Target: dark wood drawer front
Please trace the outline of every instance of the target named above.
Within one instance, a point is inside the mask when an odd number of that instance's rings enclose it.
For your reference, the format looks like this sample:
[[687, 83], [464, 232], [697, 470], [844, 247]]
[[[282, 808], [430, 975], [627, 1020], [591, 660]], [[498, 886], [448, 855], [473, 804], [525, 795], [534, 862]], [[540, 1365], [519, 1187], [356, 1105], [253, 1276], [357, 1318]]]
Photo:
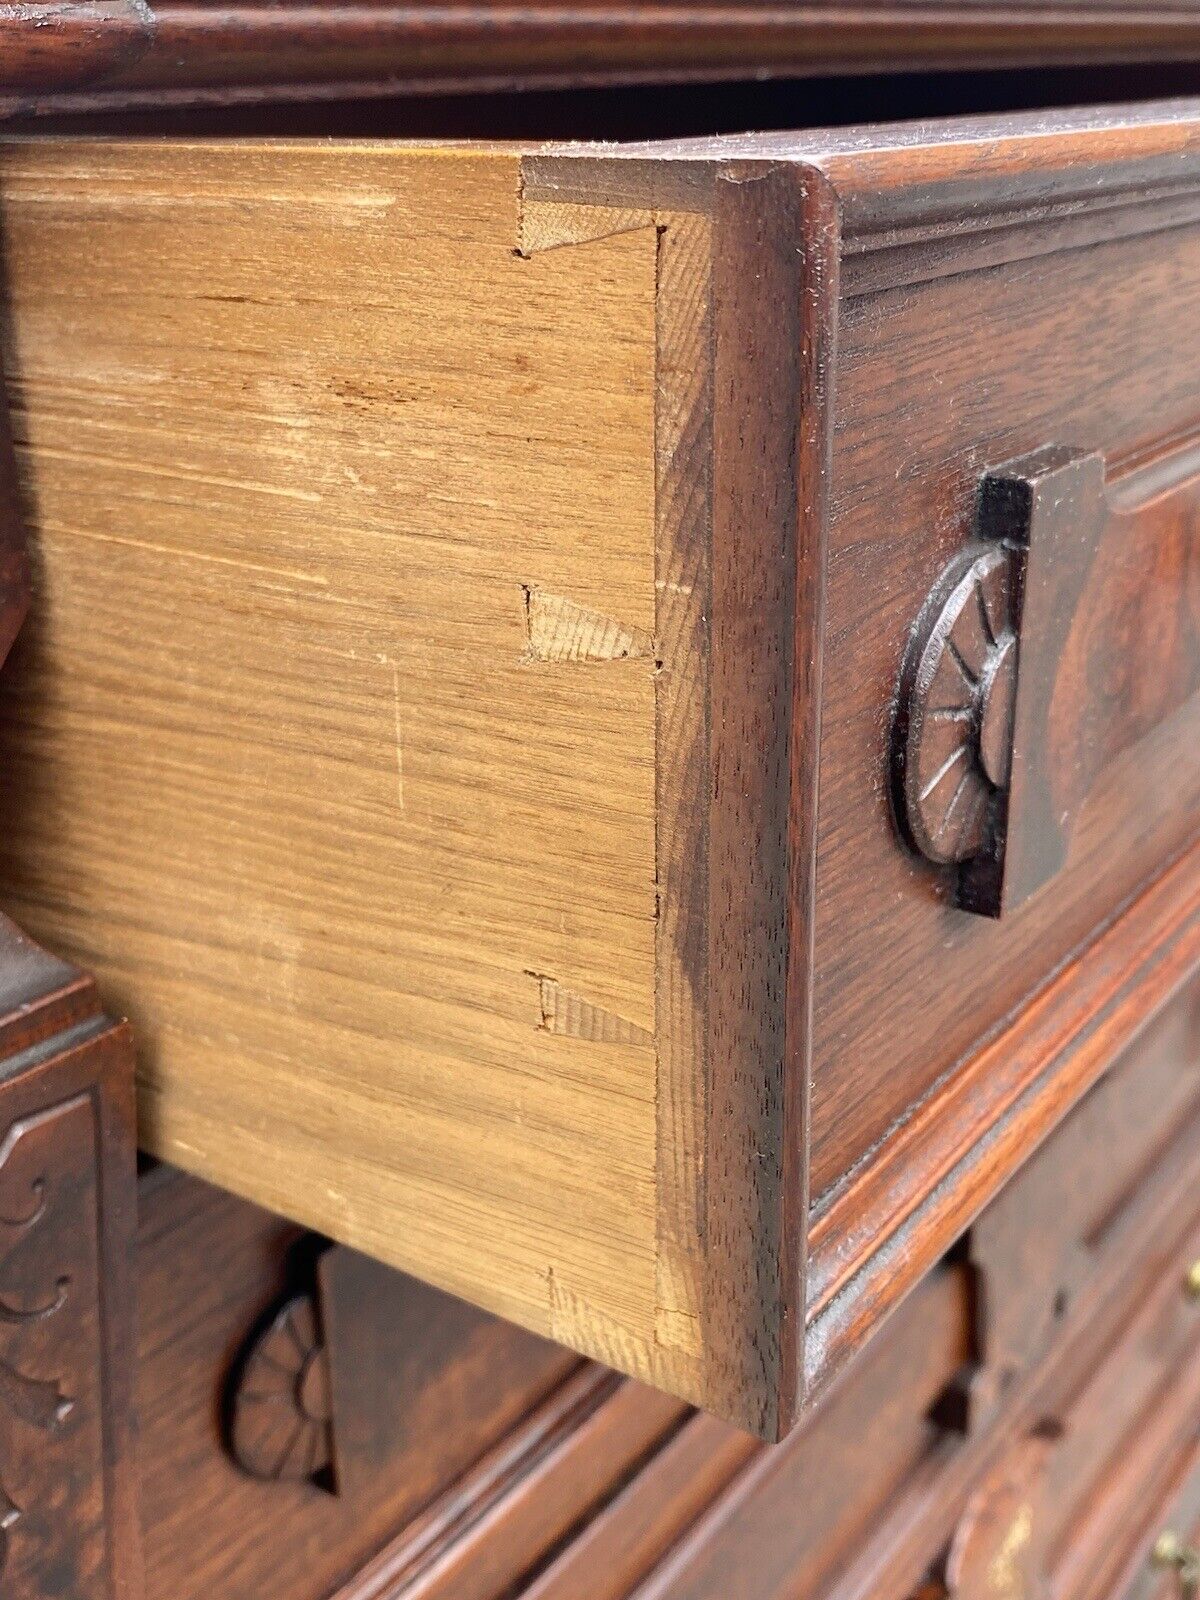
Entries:
[[332, 12], [318, 0], [295, 0], [269, 21], [255, 9], [192, 8], [175, 0], [115, 0], [102, 13], [36, 0], [13, 17], [0, 79], [0, 111], [20, 111], [242, 101], [420, 90], [489, 90], [672, 79], [741, 78], [947, 66], [1041, 65], [1080, 62], [1186, 60], [1200, 55], [1200, 27], [1184, 7], [1088, 0], [1050, 18], [1031, 0], [968, 0], [943, 13], [916, 11], [907, 3], [846, 5], [824, 0], [781, 13], [758, 0], [718, 14], [694, 3], [661, 13], [586, 7], [571, 0], [545, 6], [522, 0], [507, 8], [443, 14], [386, 5]]
[[[1200, 1145], [1196, 1138], [1200, 1058], [1195, 992], [1183, 998], [1074, 1112], [978, 1222], [953, 1261], [926, 1280], [787, 1442], [758, 1452], [709, 1511], [638, 1585], [614, 1591], [641, 1600], [700, 1600], [731, 1592], [746, 1600], [792, 1595], [835, 1600], [898, 1599], [911, 1589], [927, 1600], [1111, 1600], [1148, 1569], [1152, 1545], [1164, 1526], [1190, 1528], [1189, 1495], [1200, 1432], [1200, 1211]], [[562, 1556], [557, 1587], [548, 1577], [530, 1591], [539, 1600], [565, 1600], [578, 1560]], [[944, 1335], [964, 1317], [969, 1334], [960, 1371], [951, 1372], [955, 1342]], [[611, 1526], [597, 1548], [620, 1547]]]
[[1144, 1034], [1135, 1047], [1097, 1084], [971, 1227], [968, 1253], [978, 1277], [977, 1326], [982, 1363], [971, 1382], [971, 1405], [984, 1411], [1000, 1402], [1007, 1387], [1039, 1361], [1067, 1321], [1081, 1308], [1086, 1318], [1120, 1278], [1138, 1266], [1200, 1176], [1200, 993], [1194, 982]]
[[[921, 218], [881, 218], [847, 268], [860, 291], [842, 304], [833, 459], [818, 881], [818, 948], [829, 952], [815, 975], [813, 1185], [819, 1196], [956, 1060], [1194, 834], [1200, 797], [1200, 702], [1196, 697], [1200, 555], [1194, 494], [1195, 348], [1178, 330], [1195, 326], [1200, 302], [1200, 230], [1141, 228], [1155, 212], [1150, 193], [1065, 221], [1052, 204], [1042, 224], [1014, 225], [1004, 205], [978, 222], [927, 214], [925, 244], [890, 245], [902, 226], [921, 228]], [[888, 684], [897, 683], [924, 732], [907, 729], [900, 810], [931, 856], [898, 849], [886, 789], [862, 783], [879, 769]], [[973, 572], [959, 613], [937, 588], [966, 561]], [[997, 925], [956, 910], [955, 901], [1002, 914]], [[914, 623], [922, 666], [901, 664]], [[1010, 632], [1017, 640], [1003, 669], [994, 661]]]
[[1163, 1277], [1147, 1287], [1146, 1301], [1129, 1317], [1126, 1332], [1106, 1348], [1083, 1347], [1088, 1363], [1058, 1377], [1037, 1396], [1040, 1411], [1032, 1425], [1020, 1433], [971, 1496], [939, 1565], [943, 1587], [956, 1600], [1013, 1600], [1042, 1593], [1072, 1600], [1103, 1600], [1123, 1592], [1130, 1577], [1147, 1561], [1167, 1507], [1194, 1466], [1200, 1427], [1200, 1335], [1195, 1298], [1185, 1291], [1185, 1278], [1200, 1249], [1200, 1229], [1193, 1227], [1189, 1236], [1162, 1258]]
[[[618, 1394], [614, 1376], [584, 1366], [570, 1353], [345, 1251], [325, 1249], [292, 1225], [168, 1168], [157, 1168], [140, 1185], [138, 1409], [142, 1523], [148, 1600], [245, 1600], [323, 1600], [373, 1558], [399, 1530], [408, 1529], [407, 1560], [415, 1570], [461, 1536], [491, 1503], [506, 1497], [518, 1574], [677, 1423], [682, 1407], [655, 1394]], [[555, 1479], [555, 1509], [537, 1483], [538, 1468]], [[318, 1398], [317, 1371], [330, 1375]], [[572, 1466], [586, 1452], [588, 1471]], [[512, 1512], [530, 1502], [523, 1520]]]

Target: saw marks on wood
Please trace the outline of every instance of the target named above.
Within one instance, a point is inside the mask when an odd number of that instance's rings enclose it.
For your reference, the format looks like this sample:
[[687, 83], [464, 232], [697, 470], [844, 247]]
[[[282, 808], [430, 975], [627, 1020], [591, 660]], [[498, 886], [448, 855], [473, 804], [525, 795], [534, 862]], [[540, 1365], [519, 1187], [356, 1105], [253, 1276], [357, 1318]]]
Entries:
[[534, 586], [524, 590], [528, 658], [533, 661], [552, 662], [601, 662], [653, 655], [653, 640], [647, 631], [624, 626], [613, 618], [559, 596], [549, 595]]
[[553, 979], [531, 973], [538, 984], [541, 1026], [550, 1033], [605, 1043], [631, 1044], [652, 1047], [655, 1039], [651, 1032], [565, 988]]

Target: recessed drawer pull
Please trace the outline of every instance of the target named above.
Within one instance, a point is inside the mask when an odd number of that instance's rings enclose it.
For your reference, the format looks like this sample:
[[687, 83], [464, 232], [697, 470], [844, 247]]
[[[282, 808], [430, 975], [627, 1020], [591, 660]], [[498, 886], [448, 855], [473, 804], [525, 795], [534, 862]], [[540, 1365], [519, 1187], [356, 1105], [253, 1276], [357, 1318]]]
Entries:
[[1107, 481], [1103, 455], [1053, 446], [985, 473], [980, 486], [974, 539], [942, 571], [917, 619], [901, 671], [892, 736], [893, 801], [901, 831], [918, 853], [955, 871], [954, 900], [963, 909], [995, 917], [1031, 896], [1063, 867], [1077, 815], [1103, 771], [1162, 723], [1200, 688], [1200, 436], [1173, 442]]
[[1152, 1550], [1152, 1562], [1158, 1568], [1174, 1570], [1178, 1575], [1182, 1600], [1195, 1600], [1200, 1591], [1200, 1548], [1184, 1543], [1174, 1531], [1166, 1530], [1159, 1536]]

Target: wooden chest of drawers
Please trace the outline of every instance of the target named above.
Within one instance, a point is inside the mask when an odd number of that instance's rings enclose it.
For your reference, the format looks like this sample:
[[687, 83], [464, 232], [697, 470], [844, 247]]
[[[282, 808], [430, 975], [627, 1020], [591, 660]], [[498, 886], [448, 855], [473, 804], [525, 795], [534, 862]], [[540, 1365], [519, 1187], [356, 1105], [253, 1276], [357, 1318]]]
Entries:
[[[1168, 1600], [1200, 1582], [1200, 384], [1200, 99], [1200, 10], [1189, 1], [909, 5], [420, 6], [31, 0], [0, 13], [0, 224], [0, 891], [22, 930], [0, 916], [0, 1596], [12, 1600]], [[502, 97], [477, 91], [645, 82], [654, 89]], [[744, 73], [795, 75], [791, 86], [667, 87]]]
[[6, 145], [0, 168], [10, 304], [9, 380], [35, 563], [35, 607], [5, 683], [3, 875], [23, 924], [94, 972], [141, 1042], [142, 1142], [179, 1165], [766, 1436], [779, 1436], [1186, 972], [1200, 952], [1200, 863], [1187, 853], [1200, 797], [1200, 544], [1194, 327], [1200, 326], [1200, 110], [1175, 106], [657, 145], [532, 151], [432, 145], [36, 140]]

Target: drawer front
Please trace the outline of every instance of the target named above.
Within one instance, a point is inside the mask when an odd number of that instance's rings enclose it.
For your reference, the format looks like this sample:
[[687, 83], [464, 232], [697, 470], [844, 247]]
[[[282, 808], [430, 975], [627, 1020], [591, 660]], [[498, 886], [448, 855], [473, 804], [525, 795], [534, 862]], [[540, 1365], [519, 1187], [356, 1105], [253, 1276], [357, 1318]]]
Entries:
[[[594, 1593], [648, 1600], [702, 1600], [732, 1591], [747, 1600], [789, 1595], [845, 1600], [918, 1594], [925, 1600], [1018, 1600], [1022, 1596], [1097, 1600], [1123, 1592], [1124, 1579], [1140, 1569], [1195, 1456], [1200, 1420], [1200, 1303], [1189, 1280], [1199, 1250], [1200, 1054], [1193, 987], [1080, 1104], [939, 1267], [933, 1271], [783, 1445], [758, 1451], [706, 1512], [636, 1583], [600, 1585]], [[529, 1590], [531, 1600], [557, 1600], [627, 1546], [621, 1531], [649, 1516], [632, 1493]], [[1121, 1123], [1137, 1127], [1128, 1144], [1115, 1135]]]
[[234, 13], [167, 0], [116, 0], [98, 17], [83, 7], [38, 0], [12, 17], [0, 79], [0, 110], [109, 107], [252, 100], [272, 91], [306, 99], [321, 91], [349, 98], [368, 92], [488, 90], [702, 77], [713, 79], [946, 66], [1046, 65], [1077, 62], [1190, 60], [1200, 55], [1200, 28], [1187, 9], [1121, 0], [1085, 0], [1059, 16], [1045, 17], [1035, 0], [1011, 0], [1002, 8], [983, 0], [968, 0], [943, 14], [915, 12], [907, 0], [861, 7], [822, 0], [782, 13], [758, 0], [725, 13], [691, 5], [634, 14], [561, 0], [550, 6], [527, 0], [470, 14], [410, 12], [398, 6], [332, 12], [318, 0], [293, 0], [284, 16], [268, 20], [254, 8]]
[[[3, 874], [26, 924], [97, 971], [142, 1038], [142, 1139], [157, 1153], [353, 1246], [769, 1436], [779, 1433], [1200, 957], [1200, 862], [1184, 854], [1200, 800], [1192, 330], [1200, 304], [1196, 112], [1176, 106], [1097, 116], [560, 152], [359, 144], [32, 141], [5, 146], [1, 170], [10, 302], [9, 376], [38, 593], [5, 693]], [[965, 822], [938, 820], [932, 777], [962, 765]], [[945, 670], [961, 656], [974, 700], [941, 704]]]
[[1162, 1262], [1167, 1274], [1149, 1293], [1122, 1340], [1101, 1354], [1093, 1353], [1094, 1366], [1044, 1397], [1044, 1413], [1007, 1450], [970, 1497], [939, 1566], [946, 1593], [958, 1600], [1049, 1595], [1059, 1600], [1102, 1600], [1125, 1592], [1128, 1582], [1148, 1561], [1165, 1511], [1195, 1465], [1200, 1425], [1199, 1344], [1195, 1301], [1184, 1292], [1184, 1277], [1200, 1244], [1200, 1232], [1194, 1228], [1182, 1251]]

